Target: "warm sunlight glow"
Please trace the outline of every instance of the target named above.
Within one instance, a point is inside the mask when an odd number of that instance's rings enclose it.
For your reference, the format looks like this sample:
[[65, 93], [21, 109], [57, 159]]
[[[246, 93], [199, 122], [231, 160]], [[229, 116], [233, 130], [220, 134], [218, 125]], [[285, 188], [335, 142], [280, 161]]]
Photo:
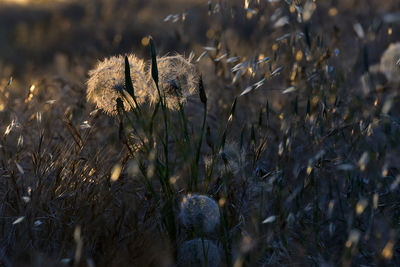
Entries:
[[5, 3], [9, 3], [22, 4], [28, 4], [29, 0], [4, 0]]
[[65, 2], [69, 0], [2, 0], [3, 3], [10, 4], [26, 5], [31, 4], [48, 3], [61, 2]]

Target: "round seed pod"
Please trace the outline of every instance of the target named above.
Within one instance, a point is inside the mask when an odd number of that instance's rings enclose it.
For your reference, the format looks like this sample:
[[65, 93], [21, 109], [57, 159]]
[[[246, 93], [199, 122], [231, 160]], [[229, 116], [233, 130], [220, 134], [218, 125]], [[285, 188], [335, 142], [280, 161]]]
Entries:
[[[117, 115], [117, 98], [121, 99], [125, 111], [129, 111], [134, 103], [133, 99], [126, 90], [125, 85], [125, 58], [122, 56], [115, 56], [113, 57], [107, 58], [97, 64], [95, 68], [89, 72], [89, 78], [87, 82], [87, 100], [96, 104], [97, 108], [101, 109], [109, 115]], [[145, 76], [145, 62], [132, 54], [127, 55], [130, 67], [130, 73], [136, 99], [139, 104], [145, 102], [149, 89]]]
[[216, 201], [204, 195], [189, 194], [183, 198], [180, 207], [180, 219], [182, 224], [187, 228], [192, 229], [206, 233], [209, 233], [214, 231], [219, 223], [220, 219], [219, 207]]
[[[180, 104], [184, 105], [190, 97], [197, 93], [198, 89], [199, 77], [198, 73], [194, 65], [181, 55], [178, 54], [174, 56], [165, 56], [157, 58], [159, 85], [160, 92], [165, 99], [167, 105], [170, 110], [179, 110], [179, 106]], [[158, 103], [159, 96], [158, 91], [151, 76], [148, 73], [147, 77], [150, 88], [149, 93], [149, 99], [152, 104]], [[151, 68], [149, 63], [147, 72], [150, 72]]]
[[188, 241], [184, 242], [178, 249], [178, 259], [177, 266], [182, 267], [186, 266], [199, 267], [207, 266], [210, 267], [216, 267], [220, 266], [221, 262], [220, 250], [216, 244], [209, 240], [199, 238]]

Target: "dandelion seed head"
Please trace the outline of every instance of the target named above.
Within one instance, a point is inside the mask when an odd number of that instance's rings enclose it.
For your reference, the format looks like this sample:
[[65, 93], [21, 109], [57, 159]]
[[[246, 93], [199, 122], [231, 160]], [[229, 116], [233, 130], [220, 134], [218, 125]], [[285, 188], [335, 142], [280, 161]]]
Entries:
[[[245, 150], [239, 148], [239, 144], [235, 142], [227, 142], [224, 147], [217, 155], [214, 167], [217, 175], [221, 176], [228, 173], [235, 175], [239, 174], [239, 172], [245, 168], [246, 164], [246, 159]], [[205, 157], [205, 166], [209, 169], [212, 162], [212, 157]]]
[[[103, 109], [108, 114], [113, 115], [117, 114], [117, 108], [116, 101], [119, 96], [123, 101], [123, 106], [125, 111], [131, 110], [131, 105], [134, 106], [134, 102], [132, 98], [125, 89], [125, 57], [120, 55], [104, 59], [103, 61], [99, 62], [95, 68], [89, 72], [89, 78], [87, 82], [87, 100], [96, 104], [97, 108]], [[139, 105], [146, 100], [147, 86], [145, 75], [145, 65], [143, 60], [139, 59], [134, 54], [129, 54], [128, 57], [132, 82], [136, 99]], [[121, 97], [122, 93], [125, 97]]]
[[[188, 98], [196, 93], [199, 81], [199, 76], [194, 65], [182, 56], [180, 55], [173, 56], [166, 56], [157, 58], [157, 63], [159, 79], [159, 88], [163, 98], [165, 94], [166, 103], [169, 109], [174, 110], [179, 109], [179, 104], [183, 104], [187, 102]], [[148, 77], [148, 81], [151, 86], [152, 90], [149, 90], [149, 98], [151, 103], [157, 103], [159, 99], [158, 91], [150, 74]]]
[[216, 244], [209, 240], [199, 238], [184, 242], [178, 249], [178, 262], [177, 266], [204, 266], [215, 267], [220, 266], [221, 262], [220, 250]]
[[213, 232], [219, 223], [220, 219], [219, 207], [216, 201], [204, 195], [188, 194], [182, 199], [180, 207], [180, 218], [183, 225], [187, 228], [194, 228], [202, 231], [208, 233]]

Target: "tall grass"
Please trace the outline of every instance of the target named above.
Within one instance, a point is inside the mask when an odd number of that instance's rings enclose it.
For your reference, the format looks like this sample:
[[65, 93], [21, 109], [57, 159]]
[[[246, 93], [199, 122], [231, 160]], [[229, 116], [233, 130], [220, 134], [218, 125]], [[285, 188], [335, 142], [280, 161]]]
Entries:
[[[108, 58], [95, 65], [86, 84], [75, 69], [63, 69], [69, 74], [62, 77], [50, 77], [50, 70], [43, 74], [46, 78], [26, 82], [22, 79], [6, 79], [0, 83], [0, 116], [2, 120], [0, 143], [0, 262], [5, 266], [84, 266], [254, 266], [301, 265], [308, 266], [399, 265], [399, 154], [400, 142], [398, 96], [399, 54], [392, 43], [397, 27], [396, 17], [375, 16], [374, 22], [362, 19], [363, 9], [356, 10], [350, 2], [320, 3], [312, 1], [209, 1], [208, 5], [199, 5], [183, 14], [172, 14], [157, 25], [176, 31], [177, 43], [193, 51], [188, 57], [176, 53], [160, 56], [152, 37], [146, 35], [141, 41], [146, 49], [143, 60], [132, 54]], [[190, 19], [196, 20], [196, 14], [206, 19], [203, 26], [190, 27]], [[351, 25], [344, 25], [342, 12], [350, 15]], [[157, 45], [165, 50], [161, 35]], [[86, 99], [97, 104], [95, 111]], [[82, 59], [79, 64], [92, 66]], [[204, 39], [197, 37], [201, 30]]]

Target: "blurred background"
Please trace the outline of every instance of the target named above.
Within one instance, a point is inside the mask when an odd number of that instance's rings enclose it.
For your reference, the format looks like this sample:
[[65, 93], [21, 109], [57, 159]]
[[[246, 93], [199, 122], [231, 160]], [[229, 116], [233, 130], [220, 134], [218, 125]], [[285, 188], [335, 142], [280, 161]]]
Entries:
[[[27, 73], [48, 72], [47, 68], [59, 73], [66, 72], [66, 68], [79, 66], [79, 74], [83, 76], [95, 60], [108, 56], [128, 52], [133, 52], [140, 55], [148, 56], [147, 40], [146, 36], [151, 35], [155, 39], [161, 54], [169, 52], [177, 52], [189, 54], [192, 50], [199, 55], [203, 46], [213, 46], [222, 41], [229, 45], [230, 53], [242, 56], [249, 56], [255, 53], [267, 53], [271, 48], [273, 40], [294, 27], [291, 22], [282, 27], [274, 28], [273, 16], [280, 1], [265, 1], [249, 12], [243, 8], [246, 1], [168, 0], [151, 0], [145, 1], [123, 0], [0, 0], [0, 67], [2, 76], [20, 76]], [[312, 17], [313, 27], [316, 33], [326, 33], [325, 38], [331, 38], [341, 49], [343, 60], [355, 60], [354, 55], [359, 52], [360, 43], [368, 41], [369, 60], [373, 62], [379, 60], [380, 55], [390, 42], [399, 39], [398, 27], [400, 19], [400, 2], [396, 0], [325, 0], [318, 2], [317, 10]], [[352, 26], [357, 22], [362, 26], [366, 35], [365, 40], [358, 40]], [[387, 34], [391, 28], [391, 35]]]
[[[270, 71], [283, 65], [282, 74], [265, 84], [247, 100], [255, 104], [265, 102], [266, 88], [276, 108], [280, 108], [284, 100], [280, 93], [276, 95], [274, 90], [282, 90], [294, 84], [290, 79], [291, 67], [299, 58], [295, 58], [295, 48], [288, 45], [288, 33], [297, 33], [300, 39], [307, 31], [319, 54], [336, 52], [332, 62], [339, 64], [350, 86], [360, 87], [359, 78], [370, 66], [378, 63], [383, 52], [392, 43], [400, 40], [400, 4], [398, 0], [330, 0], [318, 1], [318, 5], [312, 6], [307, 23], [298, 23], [299, 12], [305, 12], [307, 1], [247, 0], [220, 1], [212, 0], [151, 0], [145, 1], [123, 0], [60, 0], [56, 1], [42, 0], [0, 0], [0, 79], [2, 88], [13, 76], [14, 88], [21, 88], [25, 91], [33, 84], [43, 88], [57, 80], [56, 90], [67, 85], [80, 95], [70, 104], [83, 107], [88, 71], [94, 67], [97, 61], [118, 54], [132, 53], [149, 60], [148, 35], [154, 36], [159, 55], [180, 53], [186, 56], [193, 54], [195, 60], [207, 53], [201, 60], [197, 60], [197, 65], [204, 78], [208, 93], [225, 97], [214, 106], [228, 106], [232, 99], [247, 87], [263, 78], [265, 67], [242, 74], [242, 79], [236, 79], [230, 69], [239, 62], [226, 64], [216, 59], [220, 57], [236, 57], [242, 62], [265, 57], [274, 57], [269, 64]], [[303, 53], [298, 55], [304, 59], [307, 55]], [[305, 10], [296, 10], [295, 6]]]
[[[190, 51], [190, 45], [196, 41], [205, 44], [205, 24], [200, 15], [207, 12], [207, 2], [201, 1], [139, 1], [117, 0], [96, 1], [90, 0], [81, 1], [67, 0], [52, 1], [18, 0], [0, 0], [0, 63], [3, 75], [7, 76], [11, 75], [20, 76], [22, 72], [47, 72], [47, 67], [60, 73], [75, 65], [87, 68], [87, 63], [91, 64], [96, 60], [104, 57], [127, 52], [138, 54], [148, 53], [146, 36], [153, 35], [158, 44], [163, 47], [165, 51]], [[174, 18], [174, 21], [162, 22], [168, 15], [178, 13], [179, 18]], [[190, 14], [190, 22], [183, 21], [181, 13]], [[196, 37], [195, 41], [188, 37], [190, 31], [190, 37]]]

